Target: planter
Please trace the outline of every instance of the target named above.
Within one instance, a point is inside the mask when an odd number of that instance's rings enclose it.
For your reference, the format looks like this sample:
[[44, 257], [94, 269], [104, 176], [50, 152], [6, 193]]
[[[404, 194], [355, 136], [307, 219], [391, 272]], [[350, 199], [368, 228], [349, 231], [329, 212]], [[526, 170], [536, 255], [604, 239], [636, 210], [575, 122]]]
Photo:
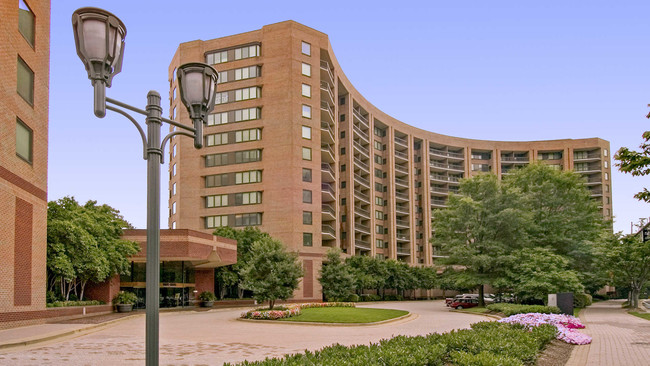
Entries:
[[117, 312], [122, 313], [131, 312], [133, 308], [133, 304], [116, 304]]
[[214, 303], [214, 301], [202, 301], [200, 304], [201, 307], [213, 307]]

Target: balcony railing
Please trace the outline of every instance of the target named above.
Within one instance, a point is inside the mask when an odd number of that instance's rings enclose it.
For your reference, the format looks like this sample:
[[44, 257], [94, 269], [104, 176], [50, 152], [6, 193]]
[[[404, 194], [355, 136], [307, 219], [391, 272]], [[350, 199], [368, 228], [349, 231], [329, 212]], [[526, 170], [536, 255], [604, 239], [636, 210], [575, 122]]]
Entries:
[[395, 150], [395, 156], [398, 157], [399, 157], [405, 160], [408, 160], [408, 154], [404, 152]]
[[602, 156], [598, 153], [592, 153], [584, 154], [574, 153], [574, 161], [592, 159], [600, 159], [601, 157]]
[[328, 94], [329, 97], [331, 102], [334, 103], [335, 100], [334, 95], [334, 91], [330, 84], [328, 82], [322, 81], [321, 81], [320, 85], [320, 89], [324, 91]]
[[370, 186], [370, 183], [368, 179], [363, 177], [360, 175], [355, 173], [354, 176], [356, 181], [357, 181], [363, 184], [368, 187]]
[[328, 62], [324, 60], [321, 60], [320, 62], [320, 66], [321, 70], [323, 70], [327, 72], [332, 82], [336, 81], [335, 80], [333, 75], [333, 71]]
[[529, 158], [527, 157], [523, 157], [505, 156], [501, 156], [501, 161], [514, 162], [529, 162]]
[[326, 112], [330, 118], [331, 122], [335, 122], [336, 120], [334, 116], [335, 116], [334, 108], [326, 101], [321, 101], [321, 110]]
[[369, 242], [364, 240], [359, 239], [355, 239], [355, 247], [359, 249], [366, 250], [371, 250], [371, 247]]
[[410, 237], [409, 236], [404, 234], [400, 234], [398, 233], [396, 237], [398, 241], [410, 241]]
[[332, 145], [322, 145], [321, 148], [321, 152], [326, 154], [326, 156], [329, 155], [330, 159], [329, 158], [330, 161], [328, 162], [334, 162], [335, 160], [335, 153], [332, 147]]
[[435, 149], [430, 148], [429, 150], [431, 154], [446, 157], [460, 158], [460, 159], [464, 158], [464, 155], [461, 153], [450, 152], [446, 152], [441, 150]]
[[408, 193], [396, 192], [395, 195], [398, 199], [399, 198], [407, 200], [409, 199], [409, 197]]
[[330, 137], [329, 139], [330, 141], [334, 141], [335, 137], [335, 133], [333, 128], [331, 124], [325, 122], [321, 122], [321, 130], [322, 130], [327, 133], [329, 133]]
[[360, 207], [355, 207], [355, 209], [354, 211], [362, 216], [367, 217], [365, 218], [370, 218], [370, 212], [367, 210]]
[[365, 163], [360, 160], [359, 158], [355, 157], [354, 160], [355, 164], [359, 166], [365, 170], [365, 171], [369, 171], [369, 167], [368, 164]]
[[335, 191], [332, 184], [326, 183], [321, 183], [321, 188], [322, 192], [326, 192], [332, 194], [334, 197], [335, 195]]
[[335, 173], [330, 164], [325, 163], [321, 163], [321, 170], [330, 174], [334, 177], [335, 177]]
[[361, 151], [363, 154], [364, 152], [366, 156], [369, 155], [369, 149], [363, 146], [358, 142], [357, 141], [353, 141], [353, 143], [354, 147]]
[[353, 128], [356, 133], [367, 142], [369, 141], [368, 134], [362, 130], [361, 129], [360, 127], [355, 124], [353, 124]]
[[334, 206], [330, 204], [322, 204], [322, 213], [333, 215], [331, 216], [336, 217], [336, 210]]
[[396, 249], [397, 255], [411, 255], [410, 248], [406, 248], [398, 246], [397, 247]]
[[367, 225], [359, 223], [355, 223], [355, 229], [359, 231], [365, 232], [369, 234], [370, 232], [370, 227]]
[[463, 171], [464, 171], [464, 169], [462, 165], [456, 164], [447, 164], [434, 161], [430, 161], [430, 166], [432, 167], [436, 167], [450, 170]]
[[395, 165], [395, 170], [403, 173], [408, 174], [408, 168], [406, 167], [404, 167], [400, 165]]
[[396, 136], [394, 138], [395, 142], [400, 144], [404, 146], [408, 146], [408, 140], [405, 138], [400, 137]]
[[395, 178], [395, 183], [404, 186], [408, 187], [409, 183], [408, 180], [400, 178]]
[[399, 227], [400, 226], [410, 227], [410, 222], [408, 220], [396, 219], [396, 223]]
[[409, 214], [409, 207], [405, 205], [396, 205], [396, 211], [403, 214]]
[[359, 190], [356, 190], [355, 188], [354, 193], [355, 191], [355, 196], [360, 198], [367, 202], [369, 202], [370, 198], [368, 194], [363, 193]]
[[431, 204], [433, 205], [440, 206], [447, 206], [447, 204], [446, 200], [440, 199], [436, 199], [432, 198], [431, 200]]
[[353, 108], [353, 113], [355, 117], [357, 117], [367, 128], [369, 125], [369, 123], [367, 118], [361, 114], [360, 110], [356, 109], [358, 108]]
[[459, 182], [460, 178], [451, 176], [446, 176], [435, 174], [431, 174], [430, 177], [433, 180], [443, 181], [454, 182]]

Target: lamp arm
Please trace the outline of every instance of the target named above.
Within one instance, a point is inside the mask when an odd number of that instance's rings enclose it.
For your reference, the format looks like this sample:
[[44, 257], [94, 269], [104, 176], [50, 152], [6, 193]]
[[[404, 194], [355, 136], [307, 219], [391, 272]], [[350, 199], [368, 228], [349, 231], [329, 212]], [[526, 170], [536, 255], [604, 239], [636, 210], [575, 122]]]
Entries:
[[143, 159], [147, 161], [147, 141], [144, 130], [142, 128], [138, 122], [130, 115], [126, 112], [122, 110], [109, 105], [106, 105], [106, 109], [113, 111], [122, 115], [131, 121], [137, 129], [140, 134], [142, 140], [143, 146]]
[[[164, 151], [166, 143], [174, 136], [177, 135], [182, 135], [187, 136], [193, 138], [195, 137], [195, 135], [182, 131], [174, 131], [165, 136], [161, 143], [161, 151], [165, 152]], [[161, 157], [161, 164], [164, 163], [164, 152]]]

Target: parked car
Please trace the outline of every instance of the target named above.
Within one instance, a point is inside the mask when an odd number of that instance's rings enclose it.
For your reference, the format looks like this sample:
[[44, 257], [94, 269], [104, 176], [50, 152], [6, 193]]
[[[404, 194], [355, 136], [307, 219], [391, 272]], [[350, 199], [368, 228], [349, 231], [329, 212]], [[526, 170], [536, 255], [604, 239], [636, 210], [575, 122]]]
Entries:
[[[478, 294], [459, 294], [461, 295], [457, 295], [453, 298], [445, 298], [446, 306], [451, 307], [451, 304], [456, 301], [466, 299], [474, 299], [478, 300]], [[491, 304], [495, 302], [494, 295], [490, 294], [484, 294], [484, 300], [485, 304]]]
[[477, 307], [478, 305], [478, 298], [462, 298], [455, 301], [450, 304], [450, 307], [454, 309], [462, 309], [466, 308]]

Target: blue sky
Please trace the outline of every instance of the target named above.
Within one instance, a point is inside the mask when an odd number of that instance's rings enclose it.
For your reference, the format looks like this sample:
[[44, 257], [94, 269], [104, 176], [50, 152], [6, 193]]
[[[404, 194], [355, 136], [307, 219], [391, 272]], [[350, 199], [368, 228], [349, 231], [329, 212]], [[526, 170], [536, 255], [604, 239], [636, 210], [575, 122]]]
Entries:
[[[114, 80], [106, 95], [143, 108], [148, 90], [157, 90], [163, 97], [164, 114], [168, 90], [167, 67], [179, 43], [199, 39], [205, 40], [253, 30], [268, 24], [291, 19], [328, 34], [338, 61], [348, 78], [369, 101], [395, 118], [426, 130], [459, 137], [494, 140], [532, 140], [599, 137], [610, 141], [612, 153], [622, 146], [637, 148], [650, 122], [645, 118], [650, 100], [650, 49], [647, 45], [650, 5], [649, 1], [546, 1], [533, 3], [520, 1], [404, 1], [398, 2], [376, 1], [250, 1], [246, 2], [168, 1], [122, 1], [52, 1], [51, 40], [49, 175], [49, 201], [71, 194], [83, 202], [90, 198], [117, 208], [135, 227], [146, 227], [146, 162], [141, 159], [141, 139], [129, 121], [113, 114], [99, 120], [92, 114], [92, 89], [82, 65], [75, 52], [70, 17], [75, 9], [85, 6], [103, 7], [118, 16], [128, 27], [123, 70]], [[612, 178], [615, 230], [630, 231], [630, 222], [650, 215], [649, 207], [631, 197], [650, 182], [648, 178], [624, 175], [613, 169]], [[167, 165], [162, 174], [161, 227], [167, 228]]]

